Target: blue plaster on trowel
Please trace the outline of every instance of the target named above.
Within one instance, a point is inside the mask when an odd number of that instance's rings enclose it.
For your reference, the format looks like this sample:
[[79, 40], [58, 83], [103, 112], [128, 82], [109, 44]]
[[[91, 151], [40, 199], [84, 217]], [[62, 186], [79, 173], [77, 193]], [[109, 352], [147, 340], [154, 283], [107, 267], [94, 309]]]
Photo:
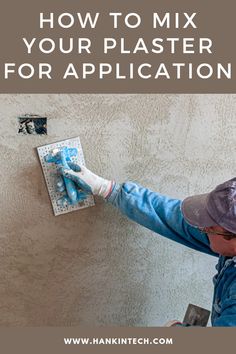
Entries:
[[[45, 162], [49, 163], [53, 163], [59, 166], [59, 167], [63, 167], [67, 169], [71, 169], [70, 168], [68, 164], [72, 157], [76, 157], [78, 154], [78, 150], [75, 148], [62, 147], [61, 149], [56, 149], [51, 152], [44, 157]], [[74, 182], [68, 178], [64, 176], [62, 176], [65, 185], [65, 189], [67, 194], [61, 198], [59, 198], [57, 202], [62, 205], [69, 203], [73, 205], [74, 205], [86, 198], [86, 194], [83, 193], [79, 191]], [[61, 189], [63, 191], [62, 187], [64, 186], [60, 185], [60, 179], [57, 183], [57, 188]]]
[[38, 147], [37, 150], [42, 168], [53, 209], [55, 215], [59, 215], [89, 207], [94, 205], [94, 199], [92, 194], [86, 193], [79, 189], [75, 183], [67, 178], [64, 178], [59, 171], [61, 167], [69, 168], [68, 163], [70, 161], [79, 165], [85, 165], [84, 157], [79, 137], [76, 137]]
[[[58, 148], [53, 150], [44, 157], [45, 162], [52, 163], [61, 164], [63, 159], [64, 160], [67, 162], [67, 161], [71, 161], [71, 158], [77, 156], [78, 154], [78, 150], [75, 148], [62, 147], [61, 149]], [[53, 151], [58, 150], [56, 153]]]

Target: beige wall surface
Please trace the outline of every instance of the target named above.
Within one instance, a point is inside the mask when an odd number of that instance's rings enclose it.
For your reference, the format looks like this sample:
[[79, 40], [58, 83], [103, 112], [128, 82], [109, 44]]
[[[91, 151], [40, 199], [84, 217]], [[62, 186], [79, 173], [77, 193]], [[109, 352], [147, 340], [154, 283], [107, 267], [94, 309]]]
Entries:
[[[216, 258], [199, 253], [164, 239], [125, 218], [113, 207], [97, 199], [95, 207], [60, 216], [54, 217], [35, 150], [37, 146], [79, 135], [83, 146], [87, 167], [106, 178], [113, 178], [120, 182], [130, 180], [138, 182], [152, 189], [181, 199], [192, 194], [206, 192], [222, 181], [235, 176], [235, 129], [236, 95], [47, 95], [0, 95], [0, 102], [0, 196], [0, 325], [37, 326], [116, 325], [123, 326], [160, 326], [167, 321], [176, 318], [182, 321], [188, 302], [210, 309], [213, 288], [212, 277], [215, 272]], [[26, 113], [36, 113], [48, 116], [48, 136], [18, 136], [17, 131], [17, 116]]]

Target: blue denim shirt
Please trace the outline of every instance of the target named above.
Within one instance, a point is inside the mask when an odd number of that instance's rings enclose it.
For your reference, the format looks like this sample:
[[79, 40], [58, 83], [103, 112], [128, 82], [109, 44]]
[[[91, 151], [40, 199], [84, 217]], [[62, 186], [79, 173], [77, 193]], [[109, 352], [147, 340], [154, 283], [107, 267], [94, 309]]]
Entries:
[[113, 189], [107, 200], [116, 207], [129, 218], [155, 232], [174, 241], [198, 251], [214, 256], [218, 257], [217, 272], [213, 279], [214, 285], [214, 293], [211, 318], [212, 322], [212, 326], [236, 326], [236, 257], [230, 258], [219, 256], [210, 249], [209, 242], [207, 235], [201, 233], [198, 229], [193, 227], [186, 222], [181, 211], [181, 201], [176, 199], [172, 199], [168, 197], [152, 191], [145, 188], [132, 182], [127, 182], [121, 185], [115, 184]]

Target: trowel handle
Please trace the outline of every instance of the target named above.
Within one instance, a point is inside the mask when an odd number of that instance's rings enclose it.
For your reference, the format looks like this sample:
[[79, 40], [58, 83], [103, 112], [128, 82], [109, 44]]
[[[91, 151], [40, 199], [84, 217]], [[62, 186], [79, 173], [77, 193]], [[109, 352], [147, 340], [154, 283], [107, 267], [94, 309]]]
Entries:
[[[68, 196], [71, 201], [72, 204], [76, 204], [78, 201], [78, 197], [77, 190], [76, 186], [74, 182], [68, 178], [63, 176], [64, 181], [66, 189]], [[65, 150], [61, 150], [61, 162], [63, 167], [67, 169], [71, 169], [70, 168], [67, 162], [66, 157]]]
[[66, 189], [68, 196], [72, 203], [72, 204], [76, 204], [78, 202], [77, 197], [77, 190], [74, 182], [68, 178], [63, 176], [64, 181]]

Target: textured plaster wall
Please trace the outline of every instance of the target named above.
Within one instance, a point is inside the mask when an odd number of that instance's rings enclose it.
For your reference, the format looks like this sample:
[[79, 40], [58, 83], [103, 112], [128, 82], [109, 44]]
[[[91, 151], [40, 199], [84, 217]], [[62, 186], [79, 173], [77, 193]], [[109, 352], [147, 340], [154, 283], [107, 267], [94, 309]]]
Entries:
[[[183, 198], [191, 194], [206, 192], [217, 184], [235, 175], [235, 129], [236, 95], [0, 95], [0, 157], [0, 196], [0, 325], [38, 326], [103, 325], [158, 326], [171, 319], [182, 319], [189, 302], [210, 308], [213, 288], [211, 279], [214, 273], [215, 258], [201, 254], [162, 238], [121, 216], [119, 212], [109, 205], [97, 200], [96, 207], [54, 218], [34, 147], [39, 145], [79, 135], [83, 145], [87, 166], [95, 172], [109, 178], [114, 178], [118, 181], [134, 180], [150, 188], [178, 198]], [[48, 137], [18, 136], [16, 117], [25, 113], [47, 114], [49, 120]]]

